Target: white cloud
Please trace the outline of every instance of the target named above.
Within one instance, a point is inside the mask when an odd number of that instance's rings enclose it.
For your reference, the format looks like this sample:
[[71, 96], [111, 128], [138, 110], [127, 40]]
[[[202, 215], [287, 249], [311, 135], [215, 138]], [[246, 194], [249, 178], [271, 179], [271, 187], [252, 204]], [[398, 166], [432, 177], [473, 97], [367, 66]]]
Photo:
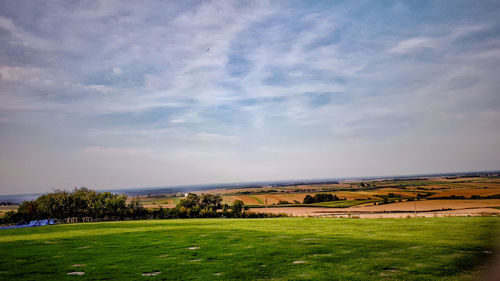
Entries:
[[112, 73], [115, 75], [119, 75], [123, 73], [122, 69], [119, 67], [115, 67], [112, 69]]
[[24, 46], [37, 49], [49, 50], [53, 48], [53, 44], [49, 41], [38, 37], [20, 28], [13, 23], [10, 19], [0, 16], [0, 28], [5, 30], [9, 32], [14, 40]]
[[425, 48], [434, 48], [439, 46], [442, 41], [443, 40], [432, 38], [419, 37], [415, 38], [406, 39], [402, 41], [398, 42], [396, 46], [389, 50], [389, 53], [405, 54], [418, 49]]
[[458, 39], [472, 34], [483, 30], [489, 27], [488, 25], [469, 25], [467, 26], [457, 26], [450, 30], [445, 30], [445, 35], [433, 36], [415, 37], [403, 40], [398, 42], [395, 47], [389, 49], [389, 53], [404, 54], [410, 53], [425, 48], [440, 49], [449, 48], [453, 41]]
[[50, 84], [52, 81], [48, 79], [47, 74], [46, 76], [42, 69], [31, 67], [4, 66], [0, 66], [0, 79], [9, 82], [20, 82], [33, 84], [37, 84], [41, 83], [46, 84]]
[[87, 85], [89, 86], [84, 86], [89, 89], [95, 90], [102, 93], [107, 94], [113, 91], [113, 88], [108, 86], [102, 85]]

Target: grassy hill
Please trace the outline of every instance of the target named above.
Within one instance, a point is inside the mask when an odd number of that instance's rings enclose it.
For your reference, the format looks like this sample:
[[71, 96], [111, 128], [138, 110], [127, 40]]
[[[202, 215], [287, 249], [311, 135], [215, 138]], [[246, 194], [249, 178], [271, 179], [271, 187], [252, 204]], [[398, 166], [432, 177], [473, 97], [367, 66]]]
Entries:
[[498, 237], [499, 217], [456, 217], [452, 218], [376, 219], [357, 220], [353, 219], [295, 218], [261, 219], [206, 219], [160, 220], [62, 225], [23, 229], [0, 230], [0, 280], [116, 279], [121, 280], [257, 280], [261, 279], [290, 280], [468, 280], [482, 268], [481, 264], [492, 254], [494, 244], [493, 237]]

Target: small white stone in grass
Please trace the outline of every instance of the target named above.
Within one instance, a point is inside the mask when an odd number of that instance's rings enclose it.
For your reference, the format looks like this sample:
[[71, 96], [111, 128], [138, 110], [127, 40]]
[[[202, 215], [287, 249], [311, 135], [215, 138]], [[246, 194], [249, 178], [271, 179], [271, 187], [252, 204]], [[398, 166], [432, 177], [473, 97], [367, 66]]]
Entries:
[[317, 238], [303, 238], [298, 241], [305, 241], [318, 240]]
[[200, 248], [201, 247], [190, 247], [187, 249], [192, 250], [196, 250]]
[[220, 276], [224, 273], [215, 273], [212, 275], [216, 276]]
[[195, 259], [191, 260], [188, 261], [192, 262], [199, 262], [202, 260], [200, 259]]
[[76, 272], [68, 272], [67, 275], [83, 275], [86, 273], [84, 272], [78, 272], [74, 271]]
[[302, 264], [306, 262], [304, 261], [299, 260], [297, 261], [293, 261], [293, 264]]
[[143, 273], [142, 276], [155, 276], [161, 273], [161, 271], [156, 271], [158, 272], [147, 273]]

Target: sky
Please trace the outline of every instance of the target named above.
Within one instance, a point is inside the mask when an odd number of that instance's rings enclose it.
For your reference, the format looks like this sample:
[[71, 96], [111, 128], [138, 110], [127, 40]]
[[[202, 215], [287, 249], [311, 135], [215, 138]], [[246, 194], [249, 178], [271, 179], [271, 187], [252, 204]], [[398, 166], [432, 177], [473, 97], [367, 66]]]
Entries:
[[0, 1], [0, 194], [44, 192], [57, 188], [89, 187], [100, 189], [275, 180], [397, 175], [490, 170], [500, 170], [500, 1], [448, 1]]

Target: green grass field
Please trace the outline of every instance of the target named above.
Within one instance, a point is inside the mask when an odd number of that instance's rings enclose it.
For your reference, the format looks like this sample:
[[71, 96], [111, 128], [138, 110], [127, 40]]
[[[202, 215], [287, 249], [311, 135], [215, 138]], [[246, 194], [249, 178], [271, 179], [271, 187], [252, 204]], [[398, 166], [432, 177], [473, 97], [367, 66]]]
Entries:
[[[482, 269], [496, 242], [500, 218], [491, 217], [376, 219], [282, 218], [270, 219], [206, 219], [160, 220], [61, 225], [9, 230], [0, 230], [0, 280], [58, 280], [62, 279], [81, 280], [93, 279], [136, 280], [257, 280], [261, 279], [286, 280], [469, 280]], [[81, 276], [68, 276], [67, 272], [86, 272]], [[155, 277], [142, 275], [156, 272]]]
[[249, 195], [247, 196], [254, 199], [260, 204], [264, 204], [264, 202], [260, 199], [259, 198], [254, 196]]

